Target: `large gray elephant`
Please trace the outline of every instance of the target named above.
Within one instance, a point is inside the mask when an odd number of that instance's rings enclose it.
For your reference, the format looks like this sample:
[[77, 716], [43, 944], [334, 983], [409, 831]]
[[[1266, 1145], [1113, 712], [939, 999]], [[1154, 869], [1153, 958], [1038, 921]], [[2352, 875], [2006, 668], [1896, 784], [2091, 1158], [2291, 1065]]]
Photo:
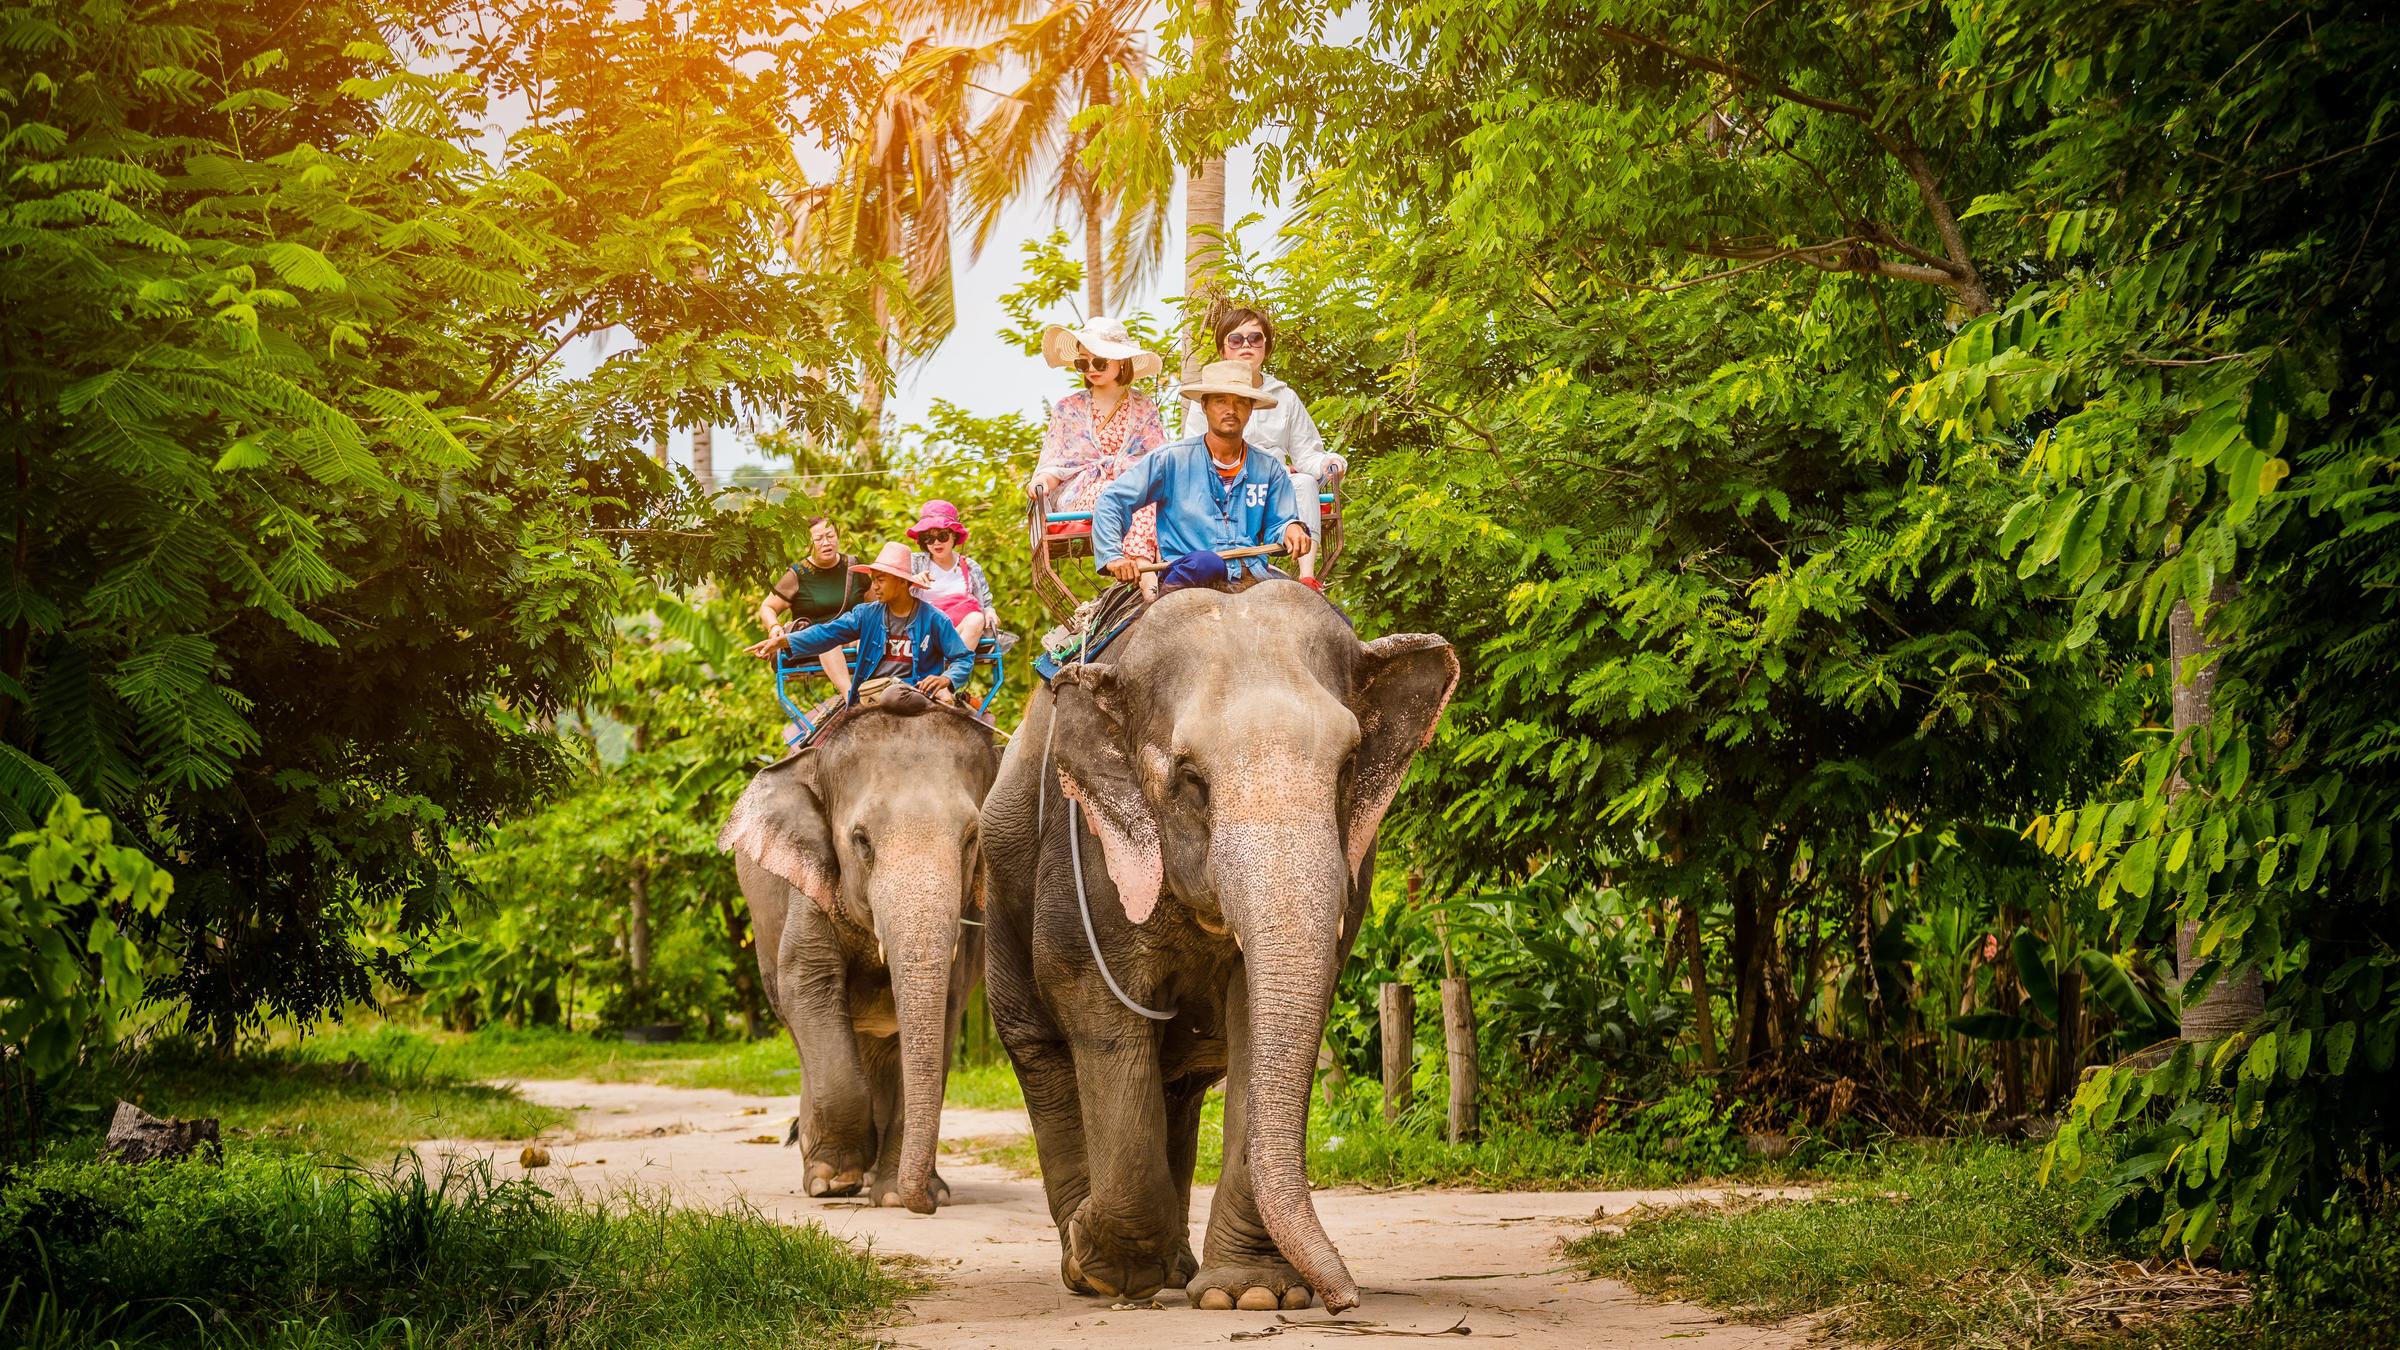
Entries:
[[[1367, 904], [1376, 831], [1412, 758], [1424, 745], [1459, 676], [1455, 655], [1440, 637], [1406, 634], [1361, 643], [1321, 596], [1279, 578], [1236, 593], [1192, 589], [1166, 595], [1095, 664], [1069, 668], [1034, 698], [982, 813], [989, 896], [986, 995], [1023, 1087], [1070, 1289], [1131, 1299], [1180, 1283], [1198, 1307], [1305, 1307], [1312, 1288], [1336, 1311], [1357, 1304], [1356, 1286], [1313, 1211], [1304, 1165], [1311, 1076], [1337, 976]], [[1188, 1244], [1189, 1204], [1203, 1096], [1221, 1076], [1226, 1082], [1224, 1167], [1198, 1262]]]
[[966, 999], [982, 969], [980, 927], [962, 922], [979, 905], [978, 808], [994, 779], [998, 758], [990, 729], [973, 717], [902, 688], [839, 718], [816, 743], [758, 772], [721, 831], [720, 846], [735, 854], [765, 985], [800, 1054], [803, 1074], [798, 1134], [808, 1195], [833, 1197], [866, 1189], [876, 1203], [930, 1214], [948, 1195], [933, 1167], [946, 1072]]

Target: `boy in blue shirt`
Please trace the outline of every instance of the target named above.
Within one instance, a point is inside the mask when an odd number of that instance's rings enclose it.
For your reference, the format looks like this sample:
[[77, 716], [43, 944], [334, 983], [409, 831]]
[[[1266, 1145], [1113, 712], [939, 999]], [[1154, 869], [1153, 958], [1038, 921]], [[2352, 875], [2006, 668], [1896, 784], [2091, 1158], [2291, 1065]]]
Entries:
[[849, 703], [857, 702], [860, 684], [879, 677], [905, 681], [943, 704], [955, 703], [955, 691], [968, 683], [974, 655], [949, 619], [931, 604], [913, 598], [909, 546], [892, 541], [884, 545], [876, 561], [852, 568], [868, 577], [868, 600], [832, 619], [751, 645], [750, 654], [766, 658], [781, 644], [798, 656], [823, 656], [838, 664], [840, 648], [856, 640], [861, 664], [844, 695]]
[[[1256, 371], [1244, 361], [1221, 361], [1204, 366], [1199, 380], [1182, 386], [1182, 397], [1198, 402], [1208, 428], [1204, 434], [1166, 445], [1132, 461], [1101, 493], [1093, 507], [1092, 540], [1097, 568], [1122, 582], [1139, 578], [1139, 564], [1122, 553], [1123, 535], [1134, 510], [1156, 503], [1161, 558], [1170, 559], [1203, 551], [1215, 552], [1278, 542], [1295, 558], [1307, 555], [1312, 541], [1299, 516], [1289, 473], [1276, 456], [1247, 445], [1243, 432], [1254, 410], [1276, 405], [1276, 397], [1262, 389]], [[1259, 579], [1273, 574], [1261, 558], [1227, 559], [1228, 570], [1238, 579]]]

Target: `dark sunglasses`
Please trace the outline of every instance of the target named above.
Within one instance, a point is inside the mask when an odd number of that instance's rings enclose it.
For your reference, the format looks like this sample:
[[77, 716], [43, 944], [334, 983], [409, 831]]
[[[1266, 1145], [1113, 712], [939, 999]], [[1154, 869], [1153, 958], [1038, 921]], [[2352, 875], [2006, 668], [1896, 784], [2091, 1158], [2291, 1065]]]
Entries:
[[927, 544], [952, 541], [956, 536], [951, 532], [941, 529], [931, 529], [920, 532], [918, 536], [919, 542]]
[[1092, 373], [1107, 369], [1116, 364], [1115, 358], [1077, 357], [1072, 362], [1073, 369], [1080, 373]]
[[1268, 337], [1262, 332], [1256, 333], [1234, 333], [1227, 336], [1223, 344], [1227, 349], [1253, 347], [1265, 347]]

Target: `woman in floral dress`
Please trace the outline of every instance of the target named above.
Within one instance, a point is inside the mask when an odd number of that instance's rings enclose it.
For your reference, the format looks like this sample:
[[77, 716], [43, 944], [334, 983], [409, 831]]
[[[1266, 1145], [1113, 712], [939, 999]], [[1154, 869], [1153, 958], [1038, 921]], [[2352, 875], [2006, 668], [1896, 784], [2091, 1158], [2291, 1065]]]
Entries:
[[[1051, 367], [1074, 367], [1086, 387], [1059, 400], [1050, 415], [1039, 463], [1027, 486], [1029, 496], [1048, 492], [1051, 513], [1089, 512], [1101, 489], [1135, 459], [1167, 441], [1162, 419], [1155, 402], [1132, 386], [1138, 381], [1158, 375], [1162, 359], [1136, 345], [1120, 320], [1096, 316], [1079, 331], [1056, 325], [1044, 332], [1043, 353]], [[1127, 556], [1157, 560], [1156, 509], [1152, 506], [1135, 514], [1125, 535]]]

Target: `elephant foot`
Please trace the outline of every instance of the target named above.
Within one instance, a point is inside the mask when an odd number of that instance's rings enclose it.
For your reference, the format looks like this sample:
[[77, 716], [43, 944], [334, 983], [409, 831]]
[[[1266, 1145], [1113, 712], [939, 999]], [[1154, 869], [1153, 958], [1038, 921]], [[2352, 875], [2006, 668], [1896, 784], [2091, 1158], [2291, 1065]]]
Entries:
[[807, 1195], [818, 1198], [849, 1196], [857, 1193], [865, 1183], [865, 1173], [859, 1169], [838, 1170], [833, 1164], [825, 1162], [810, 1162], [806, 1168], [804, 1190]]
[[1313, 1297], [1309, 1286], [1294, 1268], [1278, 1260], [1213, 1265], [1203, 1268], [1186, 1284], [1186, 1293], [1194, 1307], [1209, 1310], [1260, 1311], [1307, 1308]]
[[1070, 1290], [1125, 1300], [1146, 1298], [1175, 1283], [1188, 1278], [1195, 1265], [1188, 1242], [1177, 1240], [1165, 1251], [1135, 1243], [1120, 1244], [1103, 1239], [1087, 1229], [1080, 1211], [1068, 1221], [1063, 1243], [1062, 1278]]
[[[872, 1172], [867, 1175], [866, 1192], [875, 1207], [905, 1207], [896, 1178], [882, 1179]], [[930, 1179], [927, 1188], [929, 1198], [937, 1209], [950, 1202], [951, 1190], [936, 1171]]]

